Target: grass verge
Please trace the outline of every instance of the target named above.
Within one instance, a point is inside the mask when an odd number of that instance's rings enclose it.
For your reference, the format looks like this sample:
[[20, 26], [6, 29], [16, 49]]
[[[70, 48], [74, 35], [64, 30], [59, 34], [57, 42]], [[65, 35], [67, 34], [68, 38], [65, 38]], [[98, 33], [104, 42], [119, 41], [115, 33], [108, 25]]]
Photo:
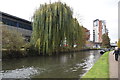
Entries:
[[107, 52], [103, 54], [100, 58], [94, 65], [86, 74], [87, 75], [85, 75], [81, 78], [109, 78], [109, 63], [108, 59], [109, 55], [109, 52]]

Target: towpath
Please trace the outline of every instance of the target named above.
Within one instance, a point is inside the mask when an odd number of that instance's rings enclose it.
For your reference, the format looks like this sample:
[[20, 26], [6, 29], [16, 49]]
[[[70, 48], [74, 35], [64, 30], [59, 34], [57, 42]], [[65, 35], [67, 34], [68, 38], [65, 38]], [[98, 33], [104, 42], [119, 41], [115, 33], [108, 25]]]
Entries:
[[[113, 51], [112, 50], [109, 54], [109, 74], [110, 78], [118, 78], [118, 64], [120, 64], [120, 58], [119, 61], [116, 61], [115, 59], [115, 55], [113, 55]], [[120, 73], [119, 72], [119, 77], [120, 77]], [[120, 70], [119, 69], [119, 71], [120, 71]], [[120, 80], [120, 78], [119, 79]]]

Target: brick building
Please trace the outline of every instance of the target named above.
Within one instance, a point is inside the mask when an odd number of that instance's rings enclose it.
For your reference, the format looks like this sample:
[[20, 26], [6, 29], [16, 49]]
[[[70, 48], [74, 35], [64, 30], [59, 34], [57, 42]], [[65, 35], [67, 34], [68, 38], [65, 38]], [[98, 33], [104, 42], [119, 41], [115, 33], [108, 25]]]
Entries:
[[87, 41], [90, 40], [90, 30], [88, 30], [88, 29], [84, 27], [84, 29], [86, 33], [85, 35], [87, 36], [85, 37]]

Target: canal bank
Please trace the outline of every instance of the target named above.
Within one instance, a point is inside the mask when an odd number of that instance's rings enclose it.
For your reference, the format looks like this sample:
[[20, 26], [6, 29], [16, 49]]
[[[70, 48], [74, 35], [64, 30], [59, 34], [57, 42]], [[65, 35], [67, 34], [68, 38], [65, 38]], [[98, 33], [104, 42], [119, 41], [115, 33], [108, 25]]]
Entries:
[[27, 49], [16, 50], [12, 50], [2, 49], [2, 59], [7, 59], [20, 58], [30, 57], [43, 56], [52, 56], [62, 54], [64, 54], [69, 53], [67, 54], [71, 53], [84, 51], [97, 50], [101, 50], [99, 49], [94, 48], [92, 49], [89, 48], [85, 49], [76, 48], [72, 49], [64, 49], [62, 50], [61, 48], [59, 52], [51, 53], [51, 55], [46, 54], [46, 55], [39, 54], [38, 52]]
[[108, 61], [109, 57], [109, 52], [107, 52], [103, 54], [100, 58], [94, 65], [82, 78], [109, 78], [109, 59]]
[[102, 56], [101, 57], [95, 64], [88, 72], [89, 73], [87, 73], [82, 77], [85, 78], [111, 78], [113, 80], [117, 80], [118, 78], [119, 75], [120, 77], [119, 71], [120, 69], [118, 68], [120, 63], [120, 61], [116, 61], [115, 59], [115, 55], [113, 55], [113, 52], [115, 51], [111, 51], [106, 53]]

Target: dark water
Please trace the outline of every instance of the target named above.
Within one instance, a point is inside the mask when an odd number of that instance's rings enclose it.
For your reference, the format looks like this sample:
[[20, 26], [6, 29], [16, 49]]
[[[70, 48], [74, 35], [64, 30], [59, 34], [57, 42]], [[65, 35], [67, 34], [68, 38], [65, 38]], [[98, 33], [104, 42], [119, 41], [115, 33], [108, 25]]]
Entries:
[[45, 57], [33, 57], [17, 59], [13, 59], [4, 61], [2, 61], [2, 70], [1, 72], [3, 73], [2, 77], [5, 78], [79, 78], [85, 74], [93, 65], [98, 59], [99, 59], [100, 55], [98, 50], [94, 50], [96, 51], [85, 51], [72, 53], [68, 53], [55, 56]]

